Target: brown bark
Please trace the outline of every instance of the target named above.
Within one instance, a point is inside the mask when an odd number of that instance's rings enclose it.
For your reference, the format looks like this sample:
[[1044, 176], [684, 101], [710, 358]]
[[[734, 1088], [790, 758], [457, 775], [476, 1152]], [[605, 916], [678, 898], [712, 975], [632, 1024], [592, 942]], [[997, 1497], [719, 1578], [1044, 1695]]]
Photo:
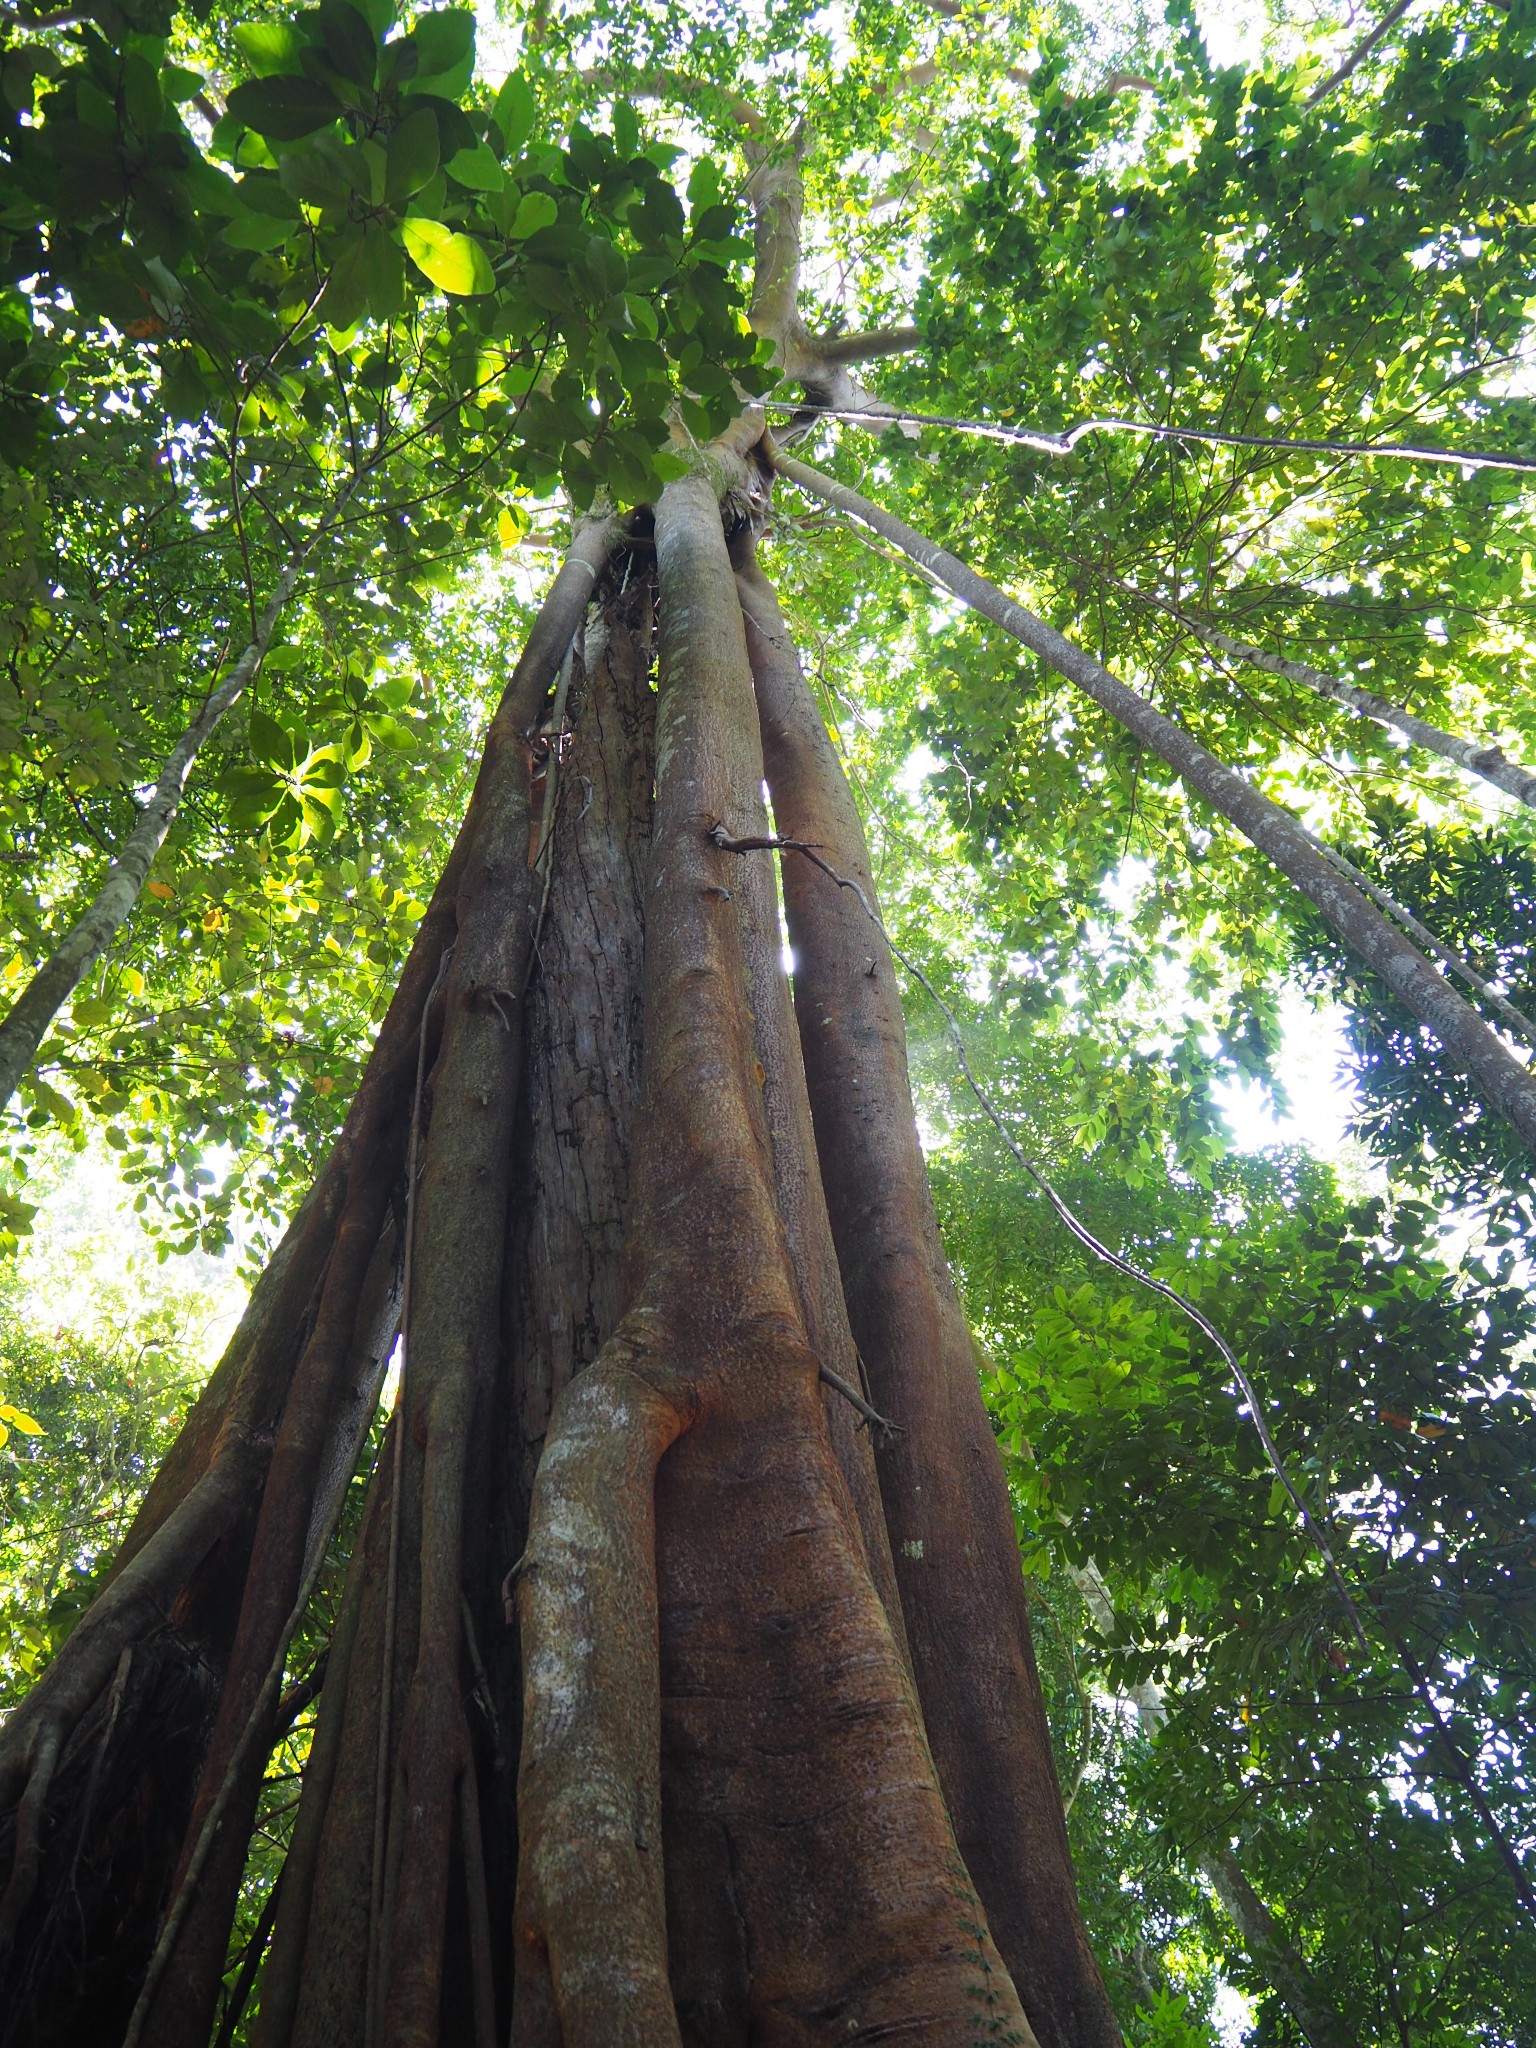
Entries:
[[[281, 1873], [281, 1897], [277, 1904], [271, 1946], [262, 1974], [260, 2009], [255, 2035], [257, 2048], [286, 2048], [293, 2031], [302, 1984], [306, 1937], [312, 1923], [324, 1828], [330, 1815], [342, 1761], [347, 1713], [364, 1608], [368, 1561], [377, 1551], [381, 1517], [387, 1524], [388, 1492], [376, 1474], [351, 1555], [342, 1601], [329, 1649], [326, 1682], [306, 1764], [301, 1801]], [[381, 1450], [380, 1470], [387, 1474], [392, 1468], [392, 1423]]]
[[[1120, 2035], [1082, 1925], [1040, 1689], [1007, 1483], [981, 1396], [973, 1348], [940, 1243], [911, 1101], [903, 1015], [889, 949], [857, 898], [806, 861], [787, 860], [782, 880], [795, 965], [795, 998], [819, 1153], [852, 1327], [879, 1407], [905, 1431], [879, 1458], [882, 1494], [924, 1717], [962, 1854], [1035, 2030], [1048, 2048], [1116, 2043]], [[830, 866], [876, 900], [861, 822], [767, 580], [755, 566], [740, 574], [775, 819], [781, 834], [815, 843]]]
[[[355, 1162], [314, 1325], [286, 1404], [263, 1497], [236, 1640], [187, 1833], [180, 1869], [185, 1873], [208, 1812], [234, 1778], [229, 1814], [208, 1859], [147, 2020], [146, 2033], [161, 2048], [204, 2048], [223, 1969], [226, 1934], [244, 1863], [246, 1832], [259, 1790], [263, 1747], [245, 1736], [298, 1584], [325, 1443], [331, 1430], [364, 1274], [383, 1226], [407, 1136], [415, 1059], [402, 1059], [392, 1086], [371, 1092], [361, 1120]], [[523, 743], [583, 613], [594, 578], [615, 544], [613, 527], [599, 524], [577, 537], [493, 719], [465, 825], [457, 871], [455, 960], [444, 993], [444, 1043], [437, 1062], [444, 1076], [424, 1178], [423, 1209], [448, 1206], [447, 1235], [482, 1223], [496, 1168], [505, 1160], [521, 1039], [511, 1046], [524, 984], [532, 921], [507, 930], [512, 891], [530, 895], [520, 851], [527, 841], [528, 780]], [[420, 1261], [431, 1302], [422, 1325], [452, 1362], [440, 1374], [435, 1350], [425, 1376], [440, 1404], [437, 1413], [412, 1417], [413, 1430], [430, 1429], [427, 1464], [434, 1540], [457, 1518], [453, 1473], [469, 1423], [466, 1353], [494, 1311], [501, 1237], [495, 1236], [488, 1284], [478, 1264], [471, 1269], [468, 1291], [443, 1275], [444, 1253]], [[458, 1644], [457, 1548], [453, 1550], [451, 1614], [445, 1616], [441, 1544], [433, 1540], [433, 1672]], [[410, 1948], [412, 1973], [432, 1948], [422, 1940]], [[419, 1723], [425, 1675], [408, 1710]], [[455, 1213], [445, 1182], [468, 1196]]]
[[[498, 1582], [526, 1535], [527, 1492], [547, 1418], [549, 1390], [589, 1363], [617, 1317], [617, 1269], [630, 1114], [638, 1068], [639, 878], [650, 804], [649, 586], [641, 576], [590, 617], [572, 680], [570, 706], [574, 738], [561, 770], [549, 893], [527, 1005], [529, 1062], [515, 1172], [520, 1191], [508, 1236], [507, 1343], [494, 1404], [487, 1471], [470, 1462], [469, 1488], [485, 1526], [468, 1517], [462, 1570], [477, 1637], [474, 1720], [485, 1729], [482, 1682], [500, 1729], [479, 1747], [477, 1773], [485, 1831], [485, 1889], [497, 1927], [510, 1911], [510, 1861], [502, 1842], [516, 1822], [505, 1773], [516, 1754], [516, 1643], [503, 1630]], [[331, 1684], [315, 1744], [335, 1740], [334, 1778], [307, 1785], [294, 1845], [314, 1837], [312, 1897], [285, 1899], [262, 1997], [260, 2048], [360, 2048], [371, 1962], [375, 1978], [395, 1945], [369, 1926], [383, 1900], [375, 1883], [377, 1777], [382, 1743], [385, 1785], [398, 1812], [399, 1709], [418, 1659], [421, 1446], [409, 1443], [394, 1575], [396, 1620], [388, 1674], [383, 1670], [393, 1458], [384, 1459], [370, 1516], [350, 1685]], [[444, 2010], [469, 2032], [472, 2001], [450, 1980]], [[446, 1892], [462, 1900], [465, 1875], [454, 1857]], [[507, 1958], [494, 1958], [504, 2005]], [[419, 1220], [425, 1249], [431, 1237], [425, 1204]], [[404, 1844], [396, 1838], [394, 1864], [404, 1870]], [[457, 1831], [470, 1839], [461, 1797]]]
[[[766, 494], [743, 430], [703, 474], [670, 489], [656, 517], [662, 683], [653, 760], [648, 662], [654, 599], [641, 552], [604, 591], [570, 667], [572, 740], [551, 752], [551, 839], [530, 867], [529, 781], [522, 744], [591, 585], [565, 583], [564, 639], [543, 621], [496, 726], [455, 860], [446, 914], [457, 934], [424, 1114], [423, 1166], [409, 1224], [402, 1392], [351, 1564], [259, 1999], [258, 2048], [491, 2048], [510, 2015], [518, 2048], [624, 2043], [827, 2043], [912, 2036], [935, 2046], [1034, 2040], [959, 1851], [923, 1725], [869, 1433], [820, 1374], [860, 1380], [782, 965], [771, 863], [729, 852], [717, 835], [763, 838], [762, 760], [741, 609], [722, 526], [756, 518]], [[373, 1101], [331, 1198], [336, 1242], [308, 1279], [317, 1312], [283, 1409], [255, 1560], [249, 1514], [267, 1457], [242, 1472], [245, 1518], [192, 1575], [197, 1612], [224, 1615], [225, 1641], [185, 1703], [177, 1757], [202, 1753], [229, 1660], [218, 1741], [202, 1774], [201, 1813], [228, 1814], [224, 1837], [195, 1815], [184, 1832], [195, 1877], [164, 1920], [148, 2043], [206, 2041], [263, 1752], [292, 1605], [272, 1628], [280, 1583], [303, 1583], [324, 1533], [318, 1504], [348, 1469], [372, 1383], [336, 1370], [327, 1345], [359, 1342], [355, 1276], [375, 1188], [359, 1182], [359, 1159], [398, 1157], [410, 1128], [422, 1010], [441, 949], [393, 1054], [394, 1124]], [[119, 1576], [124, 1601], [202, 1499], [229, 1484], [233, 1419], [250, 1413], [244, 1366], [215, 1393], [180, 1457], [190, 1487]], [[99, 1695], [73, 1737], [37, 1752], [57, 1784], [89, 1767], [90, 1747], [153, 1737], [166, 1681], [144, 1653], [143, 1695]], [[96, 2042], [121, 2040], [124, 1985], [152, 1939], [189, 1793], [153, 1804], [159, 1835]], [[522, 1639], [500, 1626], [498, 1588], [513, 1559]], [[384, 1314], [397, 1275], [375, 1229], [372, 1291]]]
[[521, 1554], [533, 1481], [554, 1401], [576, 1373], [591, 1365], [619, 1321], [619, 1268], [628, 1195], [631, 1128], [640, 1085], [644, 888], [654, 762], [654, 701], [649, 683], [653, 604], [652, 578], [631, 565], [630, 581], [589, 617], [571, 687], [571, 744], [562, 765], [549, 864], [550, 888], [530, 1006], [524, 1125], [519, 1138], [521, 1193], [512, 1221], [506, 1313], [511, 1345], [509, 1386], [516, 1390], [514, 1516], [504, 1539], [507, 1557]]
[[[738, 833], [756, 814], [761, 771], [745, 650], [713, 488], [698, 476], [666, 493], [656, 519], [662, 629], [656, 820], [647, 900], [645, 1066], [629, 1234], [630, 1305], [613, 1343], [558, 1405], [539, 1479], [520, 1595], [527, 1694], [521, 1793], [520, 1955], [548, 1953], [549, 1979], [521, 1972], [518, 2040], [579, 2042], [844, 2040], [914, 2026], [931, 2042], [973, 2040], [982, 2013], [1030, 2038], [957, 1857], [903, 1665], [873, 1586], [831, 1444], [776, 1202], [771, 1141], [761, 1099], [765, 1071], [748, 1007], [733, 863], [708, 837], [718, 823]], [[652, 1835], [657, 1767], [648, 1701], [658, 1672], [670, 1992], [662, 1958]], [[599, 1861], [573, 1856], [549, 1822], [603, 1787]], [[624, 1972], [597, 1966], [611, 1912], [624, 1909], [631, 1934]], [[650, 1469], [659, 1457], [655, 1486], [656, 1623], [633, 1591], [616, 1607], [614, 1583], [643, 1589], [651, 1579]]]
[[[780, 907], [773, 862], [760, 856], [741, 862], [735, 880], [748, 1008], [754, 1024], [762, 1077], [762, 1100], [772, 1153], [775, 1195], [807, 1337], [823, 1372], [823, 1403], [834, 1451], [851, 1498], [868, 1565], [904, 1662], [910, 1667], [910, 1652], [881, 1498], [871, 1428], [832, 1382], [859, 1389], [863, 1374], [848, 1315], [817, 1157], [810, 1102], [789, 987], [782, 960]], [[768, 822], [762, 802], [745, 793], [740, 804], [740, 837], [765, 836]]]

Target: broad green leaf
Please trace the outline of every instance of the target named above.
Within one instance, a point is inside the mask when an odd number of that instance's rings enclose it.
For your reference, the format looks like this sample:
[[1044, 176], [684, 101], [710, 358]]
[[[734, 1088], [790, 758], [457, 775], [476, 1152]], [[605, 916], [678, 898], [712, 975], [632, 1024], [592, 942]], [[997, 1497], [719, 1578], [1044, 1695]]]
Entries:
[[320, 0], [318, 11], [321, 34], [327, 56], [337, 72], [357, 85], [371, 86], [374, 81], [378, 57], [378, 44], [369, 23], [348, 0]]
[[470, 237], [434, 220], [410, 218], [401, 225], [406, 251], [431, 282], [450, 295], [465, 296], [491, 292], [496, 284], [489, 260], [482, 246]]
[[492, 120], [501, 139], [503, 157], [510, 158], [518, 155], [532, 133], [536, 117], [536, 106], [532, 92], [522, 72], [514, 71], [508, 75], [497, 95], [492, 111]]
[[291, 70], [297, 63], [305, 44], [300, 32], [291, 22], [263, 21], [237, 24], [233, 31], [236, 42], [259, 77]]
[[346, 328], [357, 322], [368, 308], [371, 271], [368, 254], [368, 237], [365, 231], [354, 228], [348, 231], [348, 238], [336, 255], [320, 306], [320, 315], [330, 327]]
[[227, 248], [255, 252], [268, 252], [281, 246], [297, 228], [298, 223], [267, 214], [251, 214], [231, 221], [223, 231], [222, 242]]
[[257, 133], [280, 142], [297, 141], [334, 122], [342, 112], [341, 103], [329, 87], [314, 78], [285, 76], [262, 77], [235, 88], [229, 95], [228, 110]]
[[415, 82], [417, 89], [456, 99], [467, 87], [473, 72], [476, 19], [470, 11], [441, 10], [417, 17], [409, 40], [418, 52], [419, 66]]
[[504, 183], [504, 174], [494, 152], [482, 141], [472, 149], [462, 150], [450, 159], [446, 167], [449, 176], [468, 188], [478, 191], [498, 191]]
[[387, 229], [379, 221], [370, 221], [365, 229], [364, 256], [368, 310], [376, 320], [390, 320], [404, 311], [406, 301], [406, 281], [403, 253]]
[[558, 217], [558, 205], [551, 195], [536, 191], [523, 194], [509, 232], [512, 239], [524, 240], [540, 230], [554, 224]]
[[419, 108], [401, 121], [390, 135], [387, 147], [386, 198], [395, 207], [421, 190], [437, 171], [439, 160], [439, 127], [435, 116], [429, 108]]
[[286, 770], [292, 768], [298, 756], [293, 736], [286, 727], [258, 708], [253, 707], [248, 714], [247, 729], [248, 742], [252, 756], [258, 761]]

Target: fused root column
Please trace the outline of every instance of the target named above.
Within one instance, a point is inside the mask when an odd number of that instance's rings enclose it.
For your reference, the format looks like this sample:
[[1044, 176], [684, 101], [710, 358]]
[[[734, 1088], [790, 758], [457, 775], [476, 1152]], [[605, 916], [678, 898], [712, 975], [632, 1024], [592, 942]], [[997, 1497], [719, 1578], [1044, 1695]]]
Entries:
[[906, 2032], [935, 2048], [968, 2048], [982, 2028], [1001, 2040], [1033, 2041], [955, 1846], [904, 1661], [875, 1588], [853, 1504], [835, 1458], [783, 1224], [744, 952], [738, 866], [711, 835], [744, 832], [758, 814], [762, 769], [744, 634], [713, 483], [698, 475], [668, 489], [656, 516], [661, 629], [656, 802], [646, 917], [644, 1081], [636, 1132], [628, 1243], [629, 1307], [616, 1339], [560, 1401], [538, 1477], [521, 1587], [526, 1712], [521, 1787], [515, 2048], [633, 2043], [859, 2042]]
[[660, 1722], [654, 1515], [655, 1466], [688, 1420], [678, 1397], [650, 1382], [638, 1366], [635, 1337], [623, 1330], [559, 1399], [535, 1482], [532, 1531], [517, 1578], [525, 1673], [525, 1725], [518, 1798], [523, 1860], [520, 1874], [514, 2048], [538, 2041], [545, 1971], [552, 1981], [564, 2048], [681, 2048], [669, 1982], [661, 1847]]
[[809, 859], [786, 861], [783, 878], [788, 928], [796, 959], [795, 1000], [820, 1162], [852, 1328], [877, 1407], [904, 1428], [878, 1459], [884, 1510], [926, 1728], [959, 1845], [1031, 2021], [1047, 2048], [1115, 2048], [1120, 2033], [1082, 1922], [1037, 1672], [1013, 1518], [1000, 1458], [980, 1393], [974, 1351], [941, 1244], [911, 1101], [903, 1014], [888, 944], [871, 914], [875, 897], [863, 827], [767, 578], [753, 563], [737, 572], [777, 827], [788, 838], [813, 844], [847, 889]]

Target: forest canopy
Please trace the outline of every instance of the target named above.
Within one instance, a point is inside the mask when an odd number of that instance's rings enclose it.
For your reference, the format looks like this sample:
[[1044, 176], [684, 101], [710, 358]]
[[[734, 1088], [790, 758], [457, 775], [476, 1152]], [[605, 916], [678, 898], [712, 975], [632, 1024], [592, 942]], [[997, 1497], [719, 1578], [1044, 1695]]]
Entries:
[[[337, 0], [306, 10], [103, 0], [0, 10], [0, 1070], [0, 1708], [16, 1710], [119, 1568], [112, 1562], [207, 1375], [175, 1277], [83, 1315], [80, 1276], [49, 1251], [50, 1198], [74, 1157], [109, 1170], [164, 1274], [259, 1273], [355, 1138], [381, 1025], [405, 1081], [375, 1225], [410, 1246], [436, 952], [420, 966], [458, 824], [480, 793], [556, 571], [610, 521], [607, 662], [668, 559], [650, 511], [728, 449], [727, 538], [751, 534], [863, 823], [877, 908], [775, 797], [766, 833], [712, 842], [741, 864], [779, 848], [793, 978], [797, 876], [842, 882], [859, 961], [893, 955], [928, 1176], [1011, 1506], [1084, 1923], [1119, 2027], [1136, 2048], [1517, 2047], [1536, 2032], [1536, 1312], [1530, 1298], [1536, 1030], [1536, 410], [1536, 0], [1423, 0], [1366, 10], [1272, 0], [1242, 30], [1189, 2], [675, 5], [655, 0], [423, 9]], [[341, 1490], [277, 1660], [283, 1714], [260, 1772], [200, 2040], [265, 2040], [303, 1777], [382, 1458], [394, 1378], [357, 1413]], [[478, 989], [486, 1030], [566, 962], [558, 880], [595, 795], [565, 654], [520, 732], [537, 976]], [[486, 1784], [516, 1657], [487, 1647], [520, 1544], [466, 1597], [465, 1685]], [[71, 1959], [49, 1923], [0, 2042], [69, 2039], [50, 1976]], [[0, 1862], [0, 1950], [44, 1909]], [[872, 1458], [907, 1456], [880, 1413], [860, 1384]], [[475, 2027], [512, 1993], [475, 1960]], [[136, 1902], [147, 1952], [176, 1864]], [[1339, 1064], [1347, 1130], [1313, 1112]], [[100, 2039], [134, 2039], [136, 1988]], [[25, 1794], [6, 1852], [27, 1872]]]

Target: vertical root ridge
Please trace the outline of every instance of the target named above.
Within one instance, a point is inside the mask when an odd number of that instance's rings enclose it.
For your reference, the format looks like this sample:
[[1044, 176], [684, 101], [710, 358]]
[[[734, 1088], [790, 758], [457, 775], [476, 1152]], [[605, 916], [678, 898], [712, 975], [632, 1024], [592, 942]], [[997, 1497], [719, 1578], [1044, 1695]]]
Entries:
[[[689, 1424], [687, 1407], [637, 1365], [636, 1346], [622, 1329], [596, 1363], [567, 1387], [556, 1406], [534, 1488], [528, 1547], [519, 1571], [517, 1597], [524, 1650], [525, 1731], [519, 1778], [519, 1957], [545, 1947], [564, 2048], [682, 2048], [669, 1982], [661, 1849], [659, 1672], [653, 1483], [661, 1456]], [[520, 1970], [513, 2042], [535, 2039]]]

